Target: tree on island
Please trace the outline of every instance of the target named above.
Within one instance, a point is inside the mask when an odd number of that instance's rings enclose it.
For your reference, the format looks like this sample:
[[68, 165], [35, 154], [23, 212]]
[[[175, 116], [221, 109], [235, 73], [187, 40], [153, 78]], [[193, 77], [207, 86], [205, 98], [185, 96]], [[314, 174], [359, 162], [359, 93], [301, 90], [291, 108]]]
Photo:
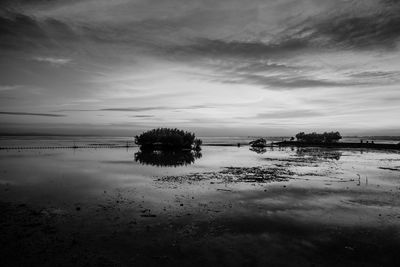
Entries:
[[135, 137], [135, 144], [139, 145], [141, 149], [192, 149], [199, 150], [202, 143], [200, 139], [195, 139], [195, 134], [185, 131], [177, 129], [167, 128], [157, 128], [145, 132]]
[[314, 132], [306, 134], [307, 133], [301, 132], [297, 134], [296, 135], [296, 139], [301, 142], [314, 143], [334, 143], [339, 141], [342, 137], [340, 133], [338, 132], [325, 132], [321, 134]]

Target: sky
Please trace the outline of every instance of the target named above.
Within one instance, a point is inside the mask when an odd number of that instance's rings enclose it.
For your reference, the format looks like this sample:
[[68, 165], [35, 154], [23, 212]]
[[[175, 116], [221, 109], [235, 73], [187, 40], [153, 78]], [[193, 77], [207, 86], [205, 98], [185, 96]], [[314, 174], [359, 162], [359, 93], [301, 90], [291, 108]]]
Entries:
[[239, 135], [290, 136], [300, 132], [337, 130], [346, 135], [400, 135], [400, 0], [120, 0], [2, 0], [0, 6], [0, 134], [38, 133], [57, 134], [132, 135], [145, 130], [158, 127], [175, 127], [193, 131], [202, 136], [232, 136]]

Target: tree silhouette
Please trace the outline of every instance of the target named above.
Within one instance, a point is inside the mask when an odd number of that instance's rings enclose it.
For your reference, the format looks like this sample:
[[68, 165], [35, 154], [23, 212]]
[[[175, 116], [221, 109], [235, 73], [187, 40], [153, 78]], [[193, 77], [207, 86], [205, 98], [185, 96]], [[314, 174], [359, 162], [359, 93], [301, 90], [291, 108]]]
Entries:
[[190, 149], [194, 148], [200, 151], [201, 140], [195, 138], [195, 134], [181, 130], [177, 129], [165, 128], [157, 128], [143, 133], [135, 137], [135, 143], [143, 149]]
[[314, 132], [306, 134], [307, 133], [301, 132], [297, 134], [296, 133], [296, 138], [298, 141], [312, 143], [331, 143], [339, 141], [342, 137], [340, 133], [338, 131], [336, 132], [325, 132], [321, 134]]

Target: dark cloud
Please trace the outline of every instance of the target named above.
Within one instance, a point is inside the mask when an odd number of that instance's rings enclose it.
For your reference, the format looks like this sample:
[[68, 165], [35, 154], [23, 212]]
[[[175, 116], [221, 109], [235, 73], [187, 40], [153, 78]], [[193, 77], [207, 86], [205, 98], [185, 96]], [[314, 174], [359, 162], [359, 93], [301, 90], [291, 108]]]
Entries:
[[293, 66], [286, 64], [281, 63], [263, 62], [259, 62], [255, 61], [257, 62], [246, 62], [246, 64], [239, 64], [235, 67], [235, 71], [242, 72], [250, 72], [254, 73], [261, 72], [270, 71], [277, 72], [275, 71], [285, 72], [289, 72], [294, 71], [294, 72], [307, 69], [309, 67], [305, 66]]
[[[190, 106], [183, 107], [165, 106], [156, 106], [142, 107], [120, 108], [113, 108], [91, 109], [62, 109], [54, 111], [55, 112], [94, 112], [98, 111], [113, 112], [140, 112], [144, 111], [161, 110], [179, 110], [194, 109], [213, 108], [213, 106], [207, 105], [194, 105]], [[136, 115], [138, 116], [136, 117], [140, 116], [142, 115]]]
[[388, 6], [392, 5], [396, 5], [400, 4], [400, 0], [380, 0], [381, 3], [385, 5], [390, 5]]
[[0, 13], [0, 47], [7, 49], [18, 50], [46, 49], [58, 47], [65, 45], [65, 42], [70, 42], [80, 39], [68, 25], [54, 18], [38, 21], [35, 17], [26, 15], [22, 13], [7, 12], [2, 15]]
[[338, 9], [324, 12], [315, 16], [303, 18], [295, 25], [287, 26], [278, 38], [290, 39], [293, 38], [300, 39], [305, 43], [312, 47], [336, 49], [363, 49], [386, 48], [396, 48], [400, 35], [400, 1], [396, 0], [383, 0], [377, 1], [367, 8], [360, 8], [364, 3], [361, 1], [353, 1], [343, 5]]
[[328, 12], [311, 17], [302, 18], [297, 24], [287, 26], [282, 31], [271, 38], [266, 38], [266, 41], [261, 41], [253, 38], [249, 41], [245, 41], [201, 38], [193, 40], [193, 43], [182, 47], [174, 47], [171, 50], [178, 54], [186, 53], [194, 55], [223, 57], [224, 56], [246, 57], [255, 58], [262, 57], [271, 58], [288, 57], [301, 52], [329, 49], [362, 49], [387, 48], [395, 48], [400, 36], [400, 1], [383, 1], [375, 4], [373, 10], [357, 12], [356, 7], [352, 10], [345, 10]]
[[7, 115], [14, 115], [31, 116], [36, 116], [53, 117], [66, 117], [66, 115], [60, 114], [43, 113], [39, 113], [21, 112], [11, 112], [1, 111], [0, 114]]
[[315, 25], [315, 31], [310, 37], [315, 39], [321, 36], [328, 37], [330, 42], [332, 42], [337, 45], [349, 46], [353, 48], [369, 48], [376, 46], [391, 48], [395, 47], [400, 35], [400, 8], [396, 8], [395, 10], [387, 11], [381, 11], [374, 14], [358, 15], [347, 16], [340, 15], [330, 18]]
[[233, 81], [228, 80], [225, 82], [258, 84], [266, 87], [269, 89], [273, 89], [275, 88], [280, 89], [285, 88], [289, 89], [302, 88], [325, 87], [334, 87], [347, 86], [358, 85], [355, 83], [347, 82], [338, 82], [327, 80], [317, 79], [313, 79], [305, 77], [288, 76], [284, 75], [266, 76], [248, 73], [242, 74], [237, 74]]
[[21, 14], [14, 14], [10, 13], [5, 16], [0, 17], [0, 35], [1, 39], [0, 43], [1, 47], [6, 48], [15, 48], [13, 49], [23, 48], [27, 46], [37, 46], [36, 42], [46, 37], [44, 33], [37, 22], [32, 18], [28, 16]]
[[140, 118], [151, 118], [156, 116], [153, 115], [134, 115], [129, 117]]
[[[276, 58], [289, 57], [303, 52], [329, 48], [338, 49], [357, 49], [379, 47], [393, 48], [399, 39], [400, 33], [400, 1], [381, 1], [374, 4], [375, 10], [371, 11], [350, 12], [346, 10], [328, 12], [311, 17], [302, 17], [297, 24], [280, 25], [281, 29], [277, 33], [269, 34], [267, 30], [269, 25], [260, 25], [246, 38], [235, 38], [235, 33], [231, 33], [230, 37], [206, 33], [212, 31], [212, 23], [218, 28], [228, 27], [227, 23], [233, 22], [232, 10], [224, 10], [224, 16], [231, 18], [227, 20], [221, 19], [217, 13], [201, 9], [197, 12], [184, 13], [179, 16], [161, 17], [150, 17], [120, 21], [119, 18], [101, 23], [68, 20], [55, 17], [46, 17], [36, 18], [23, 8], [15, 8], [0, 14], [0, 47], [11, 49], [23, 49], [64, 47], [68, 44], [76, 42], [82, 48], [83, 41], [89, 40], [96, 43], [125, 45], [131, 49], [138, 48], [158, 56], [178, 58], [183, 57], [199, 57], [208, 56], [212, 57], [265, 58]], [[7, 1], [8, 5], [16, 7], [29, 5], [62, 6], [77, 2], [66, 3], [62, 1], [39, 1], [19, 1], [15, 2]], [[250, 18], [246, 21], [241, 21], [244, 25], [250, 22]], [[86, 53], [95, 53], [94, 49]], [[254, 10], [247, 14], [250, 17]], [[238, 29], [238, 34], [244, 29]], [[283, 12], [283, 16], [289, 15]]]
[[149, 107], [129, 108], [112, 108], [100, 109], [97, 111], [116, 111], [135, 112], [145, 111], [156, 110], [174, 110], [191, 109], [195, 109], [212, 108], [212, 106], [206, 105], [191, 105], [193, 106], [179, 107], [171, 107], [163, 106]]
[[96, 110], [88, 110], [91, 111], [110, 111], [127, 112], [136, 112], [145, 111], [156, 110], [167, 109], [167, 107], [142, 107], [138, 108], [108, 108]]
[[88, 112], [97, 111], [99, 110], [89, 109], [58, 109], [60, 110], [55, 110], [52, 112]]
[[264, 65], [256, 63], [256, 65], [249, 64], [245, 66], [231, 67], [225, 69], [222, 67], [216, 67], [216, 73], [205, 77], [212, 81], [217, 82], [236, 84], [253, 84], [261, 86], [270, 90], [278, 90], [287, 89], [289, 90], [305, 88], [312, 88], [354, 86], [364, 85], [365, 81], [358, 79], [358, 80], [351, 77], [346, 80], [337, 81], [328, 79], [324, 79], [318, 78], [312, 75], [312, 69], [305, 71], [306, 67], [298, 67], [287, 65], [279, 65], [275, 66], [270, 64]]
[[175, 47], [170, 51], [174, 51], [177, 53], [189, 53], [195, 55], [222, 56], [249, 57], [255, 57], [266, 56], [273, 57], [293, 52], [297, 52], [308, 47], [308, 44], [307, 40], [297, 39], [290, 39], [277, 43], [269, 43], [269, 44], [257, 41], [258, 42], [223, 41], [223, 40], [197, 39], [194, 44], [181, 47]]
[[351, 77], [358, 78], [381, 78], [396, 77], [400, 77], [400, 72], [390, 71], [391, 72], [385, 71], [364, 71], [366, 72], [355, 73], [350, 75]]
[[5, 11], [19, 12], [24, 9], [28, 7], [40, 7], [57, 6], [61, 6], [70, 4], [74, 2], [81, 1], [79, 0], [67, 0], [69, 1], [61, 0], [1, 0], [0, 3], [0, 8], [1, 8]]

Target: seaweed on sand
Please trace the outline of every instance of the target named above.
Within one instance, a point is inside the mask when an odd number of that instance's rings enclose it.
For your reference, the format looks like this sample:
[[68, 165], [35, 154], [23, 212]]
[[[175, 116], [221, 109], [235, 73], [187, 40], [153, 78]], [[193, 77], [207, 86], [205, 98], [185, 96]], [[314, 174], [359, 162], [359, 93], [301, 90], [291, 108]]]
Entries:
[[256, 167], [226, 167], [221, 171], [217, 172], [213, 172], [195, 173], [185, 175], [177, 176], [165, 176], [158, 179], [156, 181], [171, 182], [187, 182], [207, 180], [218, 180], [225, 183], [228, 182], [236, 183], [239, 182], [264, 183], [278, 181], [287, 181], [294, 173], [284, 168], [272, 167], [265, 167], [260, 166]]

